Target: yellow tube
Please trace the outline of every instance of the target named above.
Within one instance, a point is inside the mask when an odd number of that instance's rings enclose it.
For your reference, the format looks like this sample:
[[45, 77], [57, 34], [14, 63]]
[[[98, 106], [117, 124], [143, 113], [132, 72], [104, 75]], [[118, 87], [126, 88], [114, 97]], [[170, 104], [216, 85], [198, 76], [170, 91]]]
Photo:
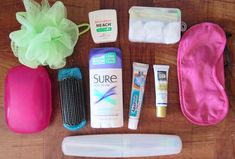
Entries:
[[166, 117], [167, 105], [167, 101], [168, 79], [169, 66], [167, 65], [153, 65], [154, 72], [155, 86], [156, 104], [156, 117], [158, 117], [162, 118]]

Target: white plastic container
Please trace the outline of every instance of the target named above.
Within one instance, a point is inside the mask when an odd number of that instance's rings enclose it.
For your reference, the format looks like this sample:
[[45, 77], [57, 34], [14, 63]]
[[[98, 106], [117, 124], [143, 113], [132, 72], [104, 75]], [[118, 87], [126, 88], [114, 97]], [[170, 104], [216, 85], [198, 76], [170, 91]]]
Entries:
[[129, 40], [132, 42], [139, 42], [154, 43], [173, 44], [179, 41], [181, 36], [181, 12], [179, 9], [175, 8], [170, 8], [148, 7], [144, 7], [134, 6], [129, 9]]
[[89, 13], [89, 20], [92, 38], [95, 43], [102, 43], [115, 42], [117, 38], [118, 31], [117, 22], [117, 17], [116, 10], [112, 9], [104, 9], [102, 10], [98, 10], [90, 12]]
[[90, 51], [89, 69], [90, 83], [90, 104], [91, 128], [114, 128], [123, 126], [123, 99], [122, 76], [122, 64], [121, 51], [117, 48], [95, 48]]
[[171, 155], [180, 153], [182, 148], [182, 142], [179, 136], [173, 135], [146, 134], [111, 134], [107, 135], [89, 135], [79, 136], [67, 137], [63, 139], [62, 146], [62, 150], [64, 154], [70, 156], [93, 157], [103, 157], [101, 158], [110, 157], [141, 157], [154, 156]]

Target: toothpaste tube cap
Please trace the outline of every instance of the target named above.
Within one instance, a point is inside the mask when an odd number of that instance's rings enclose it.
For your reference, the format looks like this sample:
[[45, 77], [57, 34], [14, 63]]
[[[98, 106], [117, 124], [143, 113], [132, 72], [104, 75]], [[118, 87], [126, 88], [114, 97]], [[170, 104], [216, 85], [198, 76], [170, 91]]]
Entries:
[[156, 117], [162, 118], [166, 117], [166, 109], [167, 111], [166, 106], [157, 106], [156, 113]]
[[128, 128], [134, 130], [136, 130], [138, 126], [139, 119], [131, 118], [129, 118], [128, 124]]

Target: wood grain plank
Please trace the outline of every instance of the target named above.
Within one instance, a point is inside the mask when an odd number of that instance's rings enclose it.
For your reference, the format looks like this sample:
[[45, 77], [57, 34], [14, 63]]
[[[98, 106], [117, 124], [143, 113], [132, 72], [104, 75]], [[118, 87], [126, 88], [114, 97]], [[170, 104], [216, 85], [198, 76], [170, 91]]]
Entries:
[[[9, 159], [23, 159], [27, 158], [42, 159], [74, 159], [77, 157], [70, 157], [62, 155], [61, 144], [63, 137], [73, 135], [123, 133], [152, 133], [175, 134], [179, 135], [182, 139], [183, 143], [183, 149], [181, 153], [173, 156], [149, 157], [149, 159], [157, 158], [162, 159], [235, 159], [235, 82], [235, 35], [235, 0], [197, 0], [193, 1], [183, 0], [176, 1], [172, 0], [88, 0], [84, 1], [80, 0], [63, 0], [68, 12], [68, 18], [79, 24], [84, 22], [88, 22], [88, 12], [99, 9], [112, 8], [117, 10], [119, 32], [117, 41], [115, 43], [101, 44], [94, 44], [90, 33], [86, 33], [80, 37], [72, 56], [68, 57], [66, 67], [73, 67], [77, 66], [81, 68], [84, 79], [84, 85], [86, 97], [86, 111], [88, 122], [87, 126], [82, 130], [75, 132], [70, 132], [64, 129], [62, 125], [61, 112], [59, 100], [57, 74], [57, 70], [48, 69], [52, 81], [53, 103], [53, 112], [50, 126], [44, 131], [40, 133], [32, 135], [21, 135], [10, 132], [7, 127], [4, 120], [3, 99], [4, 79], [8, 70], [14, 66], [19, 65], [17, 58], [13, 55], [10, 46], [9, 33], [20, 28], [20, 26], [15, 18], [15, 12], [24, 10], [21, 1], [13, 0], [0, 1], [0, 88], [0, 158]], [[128, 11], [130, 7], [134, 5], [164, 7], [177, 7], [181, 9], [182, 13], [182, 20], [186, 22], [189, 27], [200, 22], [209, 21], [217, 23], [227, 31], [234, 35], [228, 40], [228, 45], [231, 50], [231, 58], [230, 71], [226, 71], [226, 83], [230, 104], [230, 110], [224, 121], [214, 126], [206, 127], [197, 126], [190, 123], [183, 115], [180, 109], [178, 90], [177, 71], [177, 54], [178, 44], [172, 45], [149, 44], [139, 43], [131, 43], [128, 39], [128, 28], [129, 18]], [[123, 56], [124, 117], [125, 121], [123, 128], [113, 129], [93, 129], [90, 127], [89, 114], [89, 81], [88, 62], [89, 52], [91, 48], [110, 46], [118, 47], [122, 50]], [[127, 129], [130, 96], [132, 75], [132, 62], [139, 62], [148, 63], [150, 66], [147, 78], [144, 103], [142, 112], [140, 118], [139, 129], [135, 131]], [[154, 87], [153, 64], [166, 64], [170, 65], [169, 80], [169, 88], [168, 92], [169, 96], [167, 112], [167, 117], [163, 119], [159, 119], [155, 117], [155, 92]], [[51, 5], [57, 0], [50, 0]]]

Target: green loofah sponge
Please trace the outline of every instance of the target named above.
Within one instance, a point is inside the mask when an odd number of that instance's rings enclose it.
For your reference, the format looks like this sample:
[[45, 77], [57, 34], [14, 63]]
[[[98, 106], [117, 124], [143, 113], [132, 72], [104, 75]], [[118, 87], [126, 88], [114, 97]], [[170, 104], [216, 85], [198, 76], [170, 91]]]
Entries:
[[[70, 56], [73, 52], [74, 47], [77, 42], [79, 35], [83, 34], [89, 30], [89, 24], [85, 24], [77, 25], [73, 22], [67, 19], [67, 12], [63, 2], [57, 1], [51, 8], [47, 0], [42, 0], [41, 5], [36, 2], [32, 0], [23, 0], [26, 12], [17, 12], [16, 17], [17, 21], [21, 24], [21, 29], [13, 32], [10, 35], [11, 43], [11, 47], [14, 54], [16, 56], [19, 58], [20, 63], [32, 68], [36, 68], [40, 65], [48, 65], [54, 69], [62, 68], [66, 63], [66, 57]], [[86, 29], [79, 33], [79, 27], [86, 27]]]

